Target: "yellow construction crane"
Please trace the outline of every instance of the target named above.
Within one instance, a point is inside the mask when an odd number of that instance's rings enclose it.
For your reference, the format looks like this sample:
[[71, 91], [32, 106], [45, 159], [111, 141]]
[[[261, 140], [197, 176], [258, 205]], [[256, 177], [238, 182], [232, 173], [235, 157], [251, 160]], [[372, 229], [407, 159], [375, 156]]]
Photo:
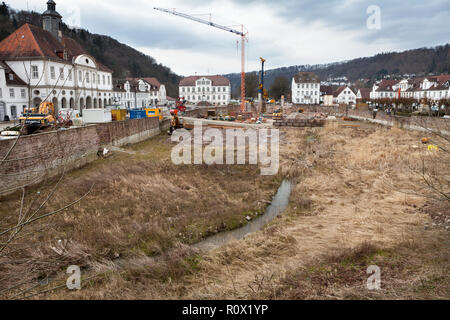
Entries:
[[241, 112], [245, 112], [245, 42], [248, 41], [248, 33], [245, 33], [243, 24], [241, 27], [241, 31], [238, 31], [225, 26], [220, 25], [215, 23], [175, 11], [175, 9], [169, 10], [170, 9], [156, 8], [153, 9], [160, 11], [171, 14], [204, 24], [213, 27], [241, 36]]

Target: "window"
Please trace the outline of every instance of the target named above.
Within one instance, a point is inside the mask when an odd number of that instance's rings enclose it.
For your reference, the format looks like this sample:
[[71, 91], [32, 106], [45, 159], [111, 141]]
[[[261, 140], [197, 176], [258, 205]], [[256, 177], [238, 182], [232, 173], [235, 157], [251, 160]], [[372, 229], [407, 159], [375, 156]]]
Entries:
[[103, 75], [103, 85], [105, 85], [105, 75]]
[[97, 83], [100, 84], [100, 73], [97, 77]]
[[25, 89], [21, 89], [21, 98], [26, 98], [26, 90]]
[[96, 79], [96, 75], [97, 74], [93, 73], [92, 81], [95, 85]]
[[71, 81], [72, 81], [72, 71], [70, 68], [68, 71], [68, 80]]
[[86, 82], [89, 83], [90, 83], [90, 73], [88, 72], [86, 72]]
[[56, 67], [52, 66], [50, 68], [50, 73], [51, 79], [55, 79], [56, 75], [55, 74], [55, 68]]
[[82, 84], [83, 80], [82, 71], [79, 71], [78, 78], [79, 78], [79, 82], [81, 82]]
[[111, 83], [111, 79], [109, 75], [108, 77], [108, 85], [112, 84]]
[[16, 119], [17, 117], [17, 107], [15, 106], [11, 106], [11, 115], [13, 119]]
[[39, 77], [39, 75], [38, 66], [34, 66], [30, 67], [32, 68], [32, 78], [34, 79], [38, 79]]
[[9, 89], [10, 94], [10, 98], [14, 98], [15, 97], [15, 93], [14, 89], [10, 88], [12, 89]]
[[2, 90], [0, 87], [0, 99], [3, 98]]
[[64, 80], [64, 69], [62, 68], [60, 68], [60, 80]]

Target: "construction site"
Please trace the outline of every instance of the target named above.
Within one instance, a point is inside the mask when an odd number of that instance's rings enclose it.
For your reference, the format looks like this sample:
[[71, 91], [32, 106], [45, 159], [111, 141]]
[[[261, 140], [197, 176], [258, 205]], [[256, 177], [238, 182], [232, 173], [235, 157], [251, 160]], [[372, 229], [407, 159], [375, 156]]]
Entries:
[[[0, 212], [2, 233], [1, 284], [3, 298], [51, 299], [302, 299], [445, 298], [448, 294], [448, 254], [450, 219], [448, 204], [448, 141], [439, 122], [413, 123], [418, 127], [429, 128], [425, 131], [406, 129], [414, 124], [391, 119], [385, 125], [357, 119], [365, 114], [343, 116], [339, 110], [312, 109], [292, 107], [279, 119], [251, 124], [252, 120], [228, 121], [219, 118], [232, 117], [233, 111], [216, 110], [218, 115], [213, 117], [212, 110], [199, 110], [179, 119], [188, 127], [191, 118], [220, 130], [233, 126], [260, 126], [280, 129], [280, 169], [275, 176], [260, 176], [260, 165], [175, 165], [170, 160], [173, 143], [168, 135], [169, 121], [160, 122], [156, 119], [139, 119], [120, 121], [110, 124], [136, 127], [134, 135], [143, 139], [131, 140], [104, 134], [114, 128], [102, 129], [103, 124], [39, 134], [1, 141], [2, 181], [10, 180], [8, 185], [3, 184]], [[367, 266], [376, 264], [383, 270], [384, 280], [381, 290], [368, 291], [365, 284]], [[70, 265], [81, 266], [83, 289], [72, 291], [66, 288], [66, 268]], [[63, 147], [70, 136], [87, 149], [69, 150]], [[96, 152], [100, 145], [87, 145], [84, 139], [103, 143], [101, 153]], [[48, 154], [41, 152], [52, 148], [60, 151]]]
[[[0, 127], [0, 299], [49, 300], [140, 299], [189, 300], [242, 300], [447, 299], [450, 295], [449, 269], [450, 229], [450, 121], [445, 118], [415, 116], [405, 117], [339, 105], [331, 107], [290, 103], [282, 95], [281, 102], [270, 103], [264, 81], [265, 61], [262, 57], [257, 100], [251, 102], [245, 95], [245, 46], [248, 36], [243, 25], [240, 31], [170, 10], [154, 9], [199, 22], [240, 36], [242, 52], [241, 95], [240, 103], [219, 105], [190, 105], [180, 96], [173, 107], [151, 105], [130, 110], [116, 106], [82, 109], [80, 113], [57, 107], [50, 101], [44, 101], [34, 108], [26, 108], [18, 122]], [[263, 174], [268, 162], [261, 159], [269, 155], [278, 162], [274, 174]], [[228, 137], [229, 132], [242, 134], [244, 139], [218, 145], [218, 137]], [[381, 280], [372, 288], [368, 281], [374, 266], [381, 271]], [[191, 163], [173, 161], [181, 146], [186, 149]], [[201, 156], [214, 153], [214, 162], [206, 162]], [[270, 147], [262, 150], [259, 144], [270, 141]], [[200, 131], [201, 138], [185, 139]], [[74, 283], [70, 282], [73, 274], [80, 276]], [[239, 154], [244, 155], [245, 161], [239, 162]], [[198, 151], [202, 160], [195, 163]]]

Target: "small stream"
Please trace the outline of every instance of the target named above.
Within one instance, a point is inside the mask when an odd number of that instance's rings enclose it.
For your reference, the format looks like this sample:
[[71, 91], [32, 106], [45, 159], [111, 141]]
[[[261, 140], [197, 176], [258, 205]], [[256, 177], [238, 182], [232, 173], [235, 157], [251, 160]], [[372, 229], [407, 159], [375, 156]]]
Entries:
[[294, 184], [287, 180], [283, 180], [283, 181], [272, 201], [272, 202], [266, 209], [264, 214], [251, 221], [246, 225], [240, 228], [230, 231], [223, 232], [210, 237], [192, 246], [194, 248], [204, 251], [209, 251], [224, 245], [232, 241], [243, 239], [248, 235], [262, 229], [266, 225], [271, 221], [282, 214], [287, 209], [291, 192]]

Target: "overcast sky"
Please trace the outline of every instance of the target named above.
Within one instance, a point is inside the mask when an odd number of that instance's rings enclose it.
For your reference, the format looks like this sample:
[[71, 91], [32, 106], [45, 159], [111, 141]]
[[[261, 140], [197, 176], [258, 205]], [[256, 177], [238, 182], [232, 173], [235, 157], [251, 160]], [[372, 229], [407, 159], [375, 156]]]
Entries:
[[[348, 0], [260, 0], [256, 1], [220, 0], [215, 1], [193, 0], [63, 0], [55, 0], [58, 11], [69, 25], [79, 25], [93, 33], [105, 34], [148, 54], [180, 75], [207, 74], [219, 74], [240, 72], [240, 52], [237, 47], [239, 36], [185, 19], [154, 10], [153, 7], [171, 8], [206, 20], [211, 13], [213, 22], [229, 26], [244, 24], [249, 34], [247, 57], [247, 72], [259, 69], [259, 57], [265, 57], [269, 69], [285, 66], [328, 63], [366, 56], [388, 51], [395, 51], [440, 45], [450, 42], [450, 33], [448, 25], [450, 18], [450, 0], [384, 0], [380, 1]], [[43, 12], [46, 7], [46, 0], [8, 0], [7, 4], [16, 9], [27, 9]], [[377, 20], [376, 10], [368, 7], [378, 5], [381, 19]]]

